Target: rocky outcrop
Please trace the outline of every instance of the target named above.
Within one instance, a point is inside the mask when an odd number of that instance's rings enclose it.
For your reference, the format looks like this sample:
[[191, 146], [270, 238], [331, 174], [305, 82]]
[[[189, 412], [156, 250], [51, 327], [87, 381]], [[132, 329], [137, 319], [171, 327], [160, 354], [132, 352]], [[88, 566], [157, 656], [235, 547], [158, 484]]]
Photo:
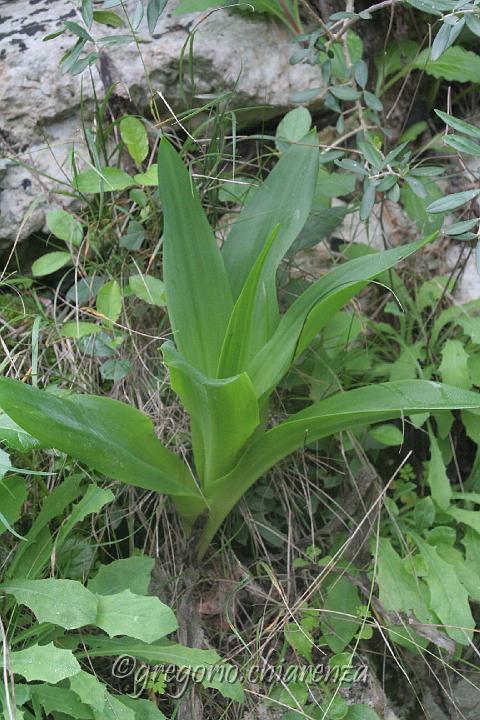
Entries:
[[[43, 229], [45, 207], [69, 202], [63, 195], [60, 202], [52, 196], [52, 190], [68, 176], [66, 161], [68, 149], [74, 143], [81, 154], [80, 109], [82, 93], [87, 108], [92, 102], [93, 90], [88, 71], [81, 76], [62, 75], [59, 66], [60, 57], [74, 43], [71, 34], [44, 43], [43, 37], [59, 29], [66, 20], [78, 21], [75, 3], [68, 0], [0, 0], [0, 145], [3, 157], [0, 161], [0, 245]], [[151, 36], [144, 20], [138, 31], [142, 58], [134, 44], [111, 46], [104, 53], [102, 78], [96, 65], [91, 72], [96, 90], [101, 97], [109, 80], [120, 83], [118, 92], [130, 95], [133, 105], [141, 112], [148, 110], [151, 90], [160, 91], [174, 111], [182, 107], [179, 59], [192, 30], [196, 27], [194, 38], [194, 93], [197, 106], [226, 92], [235, 90], [234, 107], [250, 108], [248, 114], [238, 112], [239, 125], [278, 115], [291, 105], [293, 93], [321, 85], [318, 68], [302, 65], [291, 66], [288, 61], [294, 49], [289, 34], [273, 22], [263, 17], [234, 14], [226, 10], [200, 14], [176, 16], [174, 2], [168, 4]], [[114, 30], [93, 25], [95, 35], [122, 34], [125, 30]], [[185, 82], [189, 91], [188, 51], [185, 63]], [[170, 113], [159, 99], [158, 104], [166, 118]], [[127, 7], [133, 8], [137, 3], [126, 2]]]

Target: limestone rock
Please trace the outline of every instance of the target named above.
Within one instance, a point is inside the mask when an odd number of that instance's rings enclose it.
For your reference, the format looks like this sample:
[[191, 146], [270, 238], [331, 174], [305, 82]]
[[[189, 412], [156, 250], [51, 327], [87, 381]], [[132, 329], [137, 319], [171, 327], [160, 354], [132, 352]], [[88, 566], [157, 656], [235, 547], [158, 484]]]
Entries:
[[[59, 68], [60, 57], [74, 43], [71, 34], [44, 43], [42, 37], [59, 29], [66, 20], [79, 21], [74, 3], [67, 0], [0, 0], [0, 147], [3, 157], [13, 158], [14, 162], [0, 167], [0, 245], [42, 229], [47, 205], [69, 204], [63, 195], [60, 200], [51, 194], [57, 179], [65, 182], [67, 151], [73, 140], [81, 153], [80, 108], [83, 76], [83, 98], [87, 108], [92, 106], [93, 91], [88, 72], [76, 77], [62, 74]], [[95, 65], [92, 73], [96, 91], [103, 96], [105, 80], [121, 81], [119, 92], [129, 96], [139, 112], [148, 111], [150, 85], [154, 92], [160, 91], [174, 111], [182, 108], [179, 59], [191, 30], [196, 27], [194, 42], [194, 93], [197, 106], [226, 92], [235, 90], [234, 107], [250, 109], [248, 116], [239, 112], [238, 124], [259, 122], [263, 118], [278, 116], [291, 106], [293, 93], [322, 85], [319, 69], [310, 66], [289, 64], [289, 58], [295, 48], [287, 31], [263, 16], [252, 16], [220, 10], [210, 14], [173, 15], [175, 1], [168, 4], [158, 23], [153, 38], [149, 33], [144, 20], [138, 31], [143, 63], [134, 44], [111, 46], [103, 54], [103, 82]], [[94, 37], [127, 32], [93, 25]], [[157, 97], [158, 104], [167, 119], [169, 111]], [[189, 71], [187, 50], [185, 77], [187, 91]], [[137, 3], [129, 1], [125, 4], [131, 9]]]

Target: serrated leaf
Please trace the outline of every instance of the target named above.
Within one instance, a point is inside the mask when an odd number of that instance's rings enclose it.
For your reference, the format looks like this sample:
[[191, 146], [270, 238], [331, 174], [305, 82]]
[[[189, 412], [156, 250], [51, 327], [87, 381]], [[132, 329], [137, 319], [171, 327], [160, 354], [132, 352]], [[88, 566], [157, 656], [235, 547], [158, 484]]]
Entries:
[[73, 629], [88, 625], [95, 625], [97, 617], [97, 601], [96, 596], [84, 587], [80, 582], [71, 580], [61, 580], [51, 578], [43, 580], [31, 580], [15, 579], [0, 585], [0, 589], [7, 594], [13, 595], [18, 603], [27, 606], [35, 615], [39, 623], [45, 622], [60, 626], [66, 629]]
[[35, 277], [42, 277], [54, 273], [71, 262], [71, 255], [67, 252], [56, 251], [56, 252], [47, 253], [36, 260], [32, 265], [32, 275]]
[[81, 702], [101, 712], [105, 706], [106, 696], [106, 686], [93, 675], [82, 670], [69, 678], [70, 689], [78, 696]]
[[55, 686], [48, 684], [36, 684], [31, 689], [31, 696], [35, 706], [40, 705], [44, 711], [44, 717], [57, 717], [56, 713], [62, 714], [70, 718], [75, 718], [75, 720], [91, 720], [92, 714], [90, 707], [82, 703], [76, 694], [68, 688]]
[[103, 595], [97, 596], [98, 604], [98, 613], [95, 624], [106, 632], [111, 637], [123, 635], [137, 639], [147, 643], [151, 643], [169, 634], [177, 629], [177, 622], [173, 611], [167, 606], [160, 602], [159, 598], [135, 595], [128, 590], [124, 590], [114, 595]]
[[[73, 653], [69, 650], [57, 648], [52, 643], [40, 646], [34, 645], [26, 649], [10, 653], [10, 668], [13, 673], [21, 675], [28, 681], [41, 681], [55, 684], [78, 673], [81, 668]], [[1, 657], [0, 664], [4, 664]]]
[[421, 553], [427, 562], [428, 572], [425, 579], [430, 592], [430, 608], [445, 625], [445, 632], [454, 640], [462, 645], [469, 645], [472, 639], [475, 623], [468, 601], [468, 593], [460, 582], [453, 567], [442, 559], [435, 548], [416, 537], [415, 540]]
[[116, 280], [112, 280], [102, 286], [97, 296], [96, 303], [96, 310], [112, 322], [116, 322], [122, 310], [122, 293], [119, 285]]
[[127, 148], [129, 153], [135, 162], [139, 165], [148, 156], [149, 146], [148, 136], [144, 124], [138, 118], [131, 116], [124, 116], [120, 122], [120, 131], [121, 137]]
[[93, 592], [99, 595], [103, 595], [116, 594], [125, 590], [129, 590], [136, 595], [146, 595], [151, 578], [151, 573], [155, 564], [154, 559], [147, 556], [134, 556], [124, 559], [116, 560], [107, 565], [101, 565], [97, 573], [88, 583], [88, 589]]
[[51, 233], [56, 237], [66, 242], [75, 246], [79, 246], [83, 239], [83, 229], [81, 223], [69, 213], [63, 210], [59, 209], [48, 212], [46, 216], [47, 225]]

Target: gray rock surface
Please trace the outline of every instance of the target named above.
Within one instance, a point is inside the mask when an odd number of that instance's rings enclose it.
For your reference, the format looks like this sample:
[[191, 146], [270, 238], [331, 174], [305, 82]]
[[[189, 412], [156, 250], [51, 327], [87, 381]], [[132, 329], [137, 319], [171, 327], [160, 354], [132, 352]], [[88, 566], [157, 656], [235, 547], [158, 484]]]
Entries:
[[[0, 160], [0, 245], [42, 229], [45, 208], [51, 205], [67, 205], [64, 195], [60, 200], [51, 194], [57, 179], [65, 181], [67, 151], [73, 140], [81, 153], [80, 112], [82, 77], [84, 99], [88, 107], [94, 95], [88, 72], [76, 77], [62, 74], [59, 69], [60, 58], [73, 43], [72, 36], [65, 35], [44, 43], [43, 37], [61, 27], [65, 20], [80, 20], [73, 0], [0, 0], [0, 150], [13, 161]], [[149, 81], [154, 91], [160, 90], [173, 110], [181, 109], [181, 92], [179, 74], [179, 59], [190, 32], [198, 23], [194, 41], [195, 101], [199, 104], [234, 88], [236, 108], [258, 106], [258, 110], [249, 112], [248, 121], [280, 115], [290, 106], [293, 93], [321, 85], [318, 69], [302, 65], [290, 66], [289, 58], [294, 48], [288, 33], [267, 18], [241, 15], [222, 10], [209, 14], [173, 16], [176, 0], [167, 5], [152, 38], [143, 22], [139, 29], [143, 63], [134, 44], [110, 46], [107, 55], [108, 73], [114, 81], [120, 81], [119, 91], [129, 95], [139, 111], [147, 110], [149, 102]], [[93, 36], [126, 33], [122, 28], [114, 30], [93, 25]], [[103, 96], [104, 84], [95, 66], [92, 75], [98, 93]], [[167, 118], [169, 113], [159, 100], [159, 106]], [[136, 4], [127, 0], [126, 5], [132, 9]], [[246, 117], [239, 112], [239, 123]]]

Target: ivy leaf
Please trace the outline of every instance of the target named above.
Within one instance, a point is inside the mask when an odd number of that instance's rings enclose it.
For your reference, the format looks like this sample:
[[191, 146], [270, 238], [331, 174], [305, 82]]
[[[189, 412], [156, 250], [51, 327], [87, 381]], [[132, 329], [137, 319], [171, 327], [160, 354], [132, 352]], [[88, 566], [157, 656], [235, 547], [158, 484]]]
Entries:
[[45, 622], [60, 626], [66, 629], [75, 629], [83, 626], [96, 624], [97, 614], [97, 597], [77, 581], [48, 578], [39, 580], [14, 579], [0, 585], [0, 589], [6, 593], [14, 596], [18, 603], [27, 606], [35, 615], [39, 623]]
[[[43, 646], [35, 645], [23, 650], [10, 652], [11, 672], [21, 675], [28, 681], [41, 681], [55, 684], [78, 673], [81, 668], [72, 651], [55, 647], [52, 642]], [[0, 664], [4, 665], [1, 657]]]
[[173, 611], [167, 606], [160, 602], [159, 598], [134, 595], [128, 589], [114, 595], [98, 596], [98, 615], [96, 621], [96, 625], [106, 631], [110, 637], [125, 635], [149, 643], [153, 642], [176, 630], [178, 625]]

